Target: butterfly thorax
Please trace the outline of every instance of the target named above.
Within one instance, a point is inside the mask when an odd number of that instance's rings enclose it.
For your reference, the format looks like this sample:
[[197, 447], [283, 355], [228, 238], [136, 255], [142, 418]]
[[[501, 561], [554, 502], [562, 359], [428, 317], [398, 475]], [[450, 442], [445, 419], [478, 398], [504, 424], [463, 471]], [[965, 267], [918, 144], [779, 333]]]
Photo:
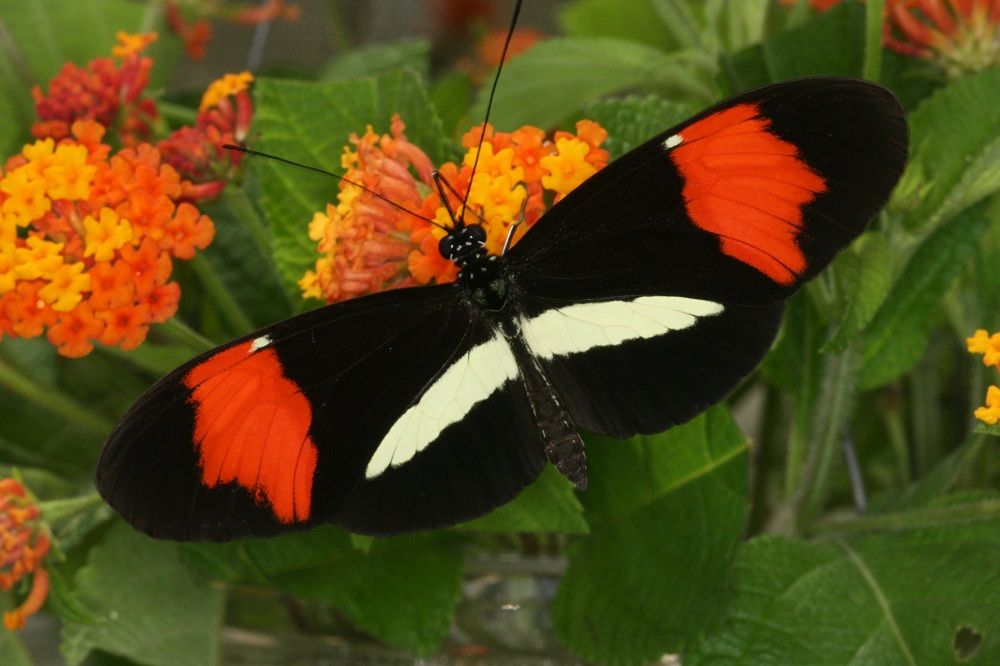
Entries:
[[450, 233], [441, 240], [439, 246], [440, 254], [460, 267], [456, 282], [456, 286], [465, 290], [471, 300], [487, 310], [499, 311], [507, 304], [508, 282], [503, 269], [503, 262], [495, 255], [490, 255], [485, 246], [485, 232], [480, 225], [469, 225]]

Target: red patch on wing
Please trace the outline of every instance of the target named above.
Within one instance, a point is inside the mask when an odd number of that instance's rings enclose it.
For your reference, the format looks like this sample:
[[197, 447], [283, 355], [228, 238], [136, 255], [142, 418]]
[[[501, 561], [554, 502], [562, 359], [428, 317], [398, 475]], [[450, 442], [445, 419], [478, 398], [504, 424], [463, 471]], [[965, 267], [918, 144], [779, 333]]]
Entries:
[[317, 461], [317, 448], [307, 433], [311, 423], [311, 405], [295, 383], [287, 378], [275, 351], [268, 346], [253, 352], [251, 340], [216, 354], [193, 368], [184, 378], [184, 385], [191, 389], [195, 412], [195, 443], [199, 450], [202, 481], [209, 489], [218, 484], [235, 482], [250, 491], [258, 501], [266, 501], [277, 519], [284, 524], [309, 519], [313, 478]]
[[769, 131], [769, 122], [754, 104], [740, 104], [708, 116], [680, 131], [681, 143], [672, 150], [671, 156], [684, 181], [682, 192], [689, 218], [700, 228], [719, 236], [723, 253], [749, 265], [781, 284], [790, 286], [805, 272], [808, 262], [797, 242], [797, 236], [803, 225], [803, 207], [827, 189], [825, 180], [800, 159], [795, 145], [783, 140]]

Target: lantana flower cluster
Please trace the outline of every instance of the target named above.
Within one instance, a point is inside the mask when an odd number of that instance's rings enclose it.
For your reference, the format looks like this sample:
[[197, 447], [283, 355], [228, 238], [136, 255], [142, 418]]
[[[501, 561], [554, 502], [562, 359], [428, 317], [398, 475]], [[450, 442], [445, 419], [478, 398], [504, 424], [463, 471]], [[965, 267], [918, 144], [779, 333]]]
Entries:
[[173, 258], [188, 259], [209, 244], [215, 233], [211, 220], [190, 203], [180, 200], [185, 184], [175, 169], [163, 163], [157, 150], [145, 143], [113, 153], [108, 145], [101, 143], [105, 128], [92, 119], [73, 122], [69, 138], [37, 140], [8, 161], [0, 176], [0, 333], [29, 339], [44, 333], [63, 356], [79, 357], [92, 351], [94, 341], [131, 350], [145, 339], [150, 323], [162, 323], [174, 315], [181, 290], [170, 278]]
[[[299, 283], [305, 297], [333, 302], [391, 288], [454, 281], [458, 268], [439, 254], [438, 242], [454, 224], [432, 181], [433, 166], [429, 156], [405, 137], [403, 120], [393, 117], [389, 134], [377, 135], [370, 126], [363, 136], [352, 135], [341, 159], [346, 178], [341, 183], [337, 203], [314, 215], [309, 227], [310, 238], [317, 243], [320, 257]], [[582, 120], [576, 124], [576, 133], [559, 131], [550, 137], [538, 127], [525, 126], [512, 132], [497, 132], [488, 125], [480, 148], [481, 126], [466, 132], [461, 144], [468, 150], [460, 164], [447, 162], [437, 170], [455, 192], [447, 194], [452, 211], [459, 211], [468, 192], [466, 220], [482, 224], [487, 234], [486, 247], [491, 254], [500, 254], [510, 227], [524, 210], [524, 219], [511, 241], [516, 242], [547, 208], [607, 164], [610, 156], [601, 146], [608, 134], [594, 121]], [[471, 173], [479, 152], [474, 179]]]
[[[976, 331], [973, 337], [966, 338], [968, 352], [983, 354], [983, 364], [988, 367], [993, 367], [1000, 372], [1000, 331], [990, 335], [984, 328]], [[992, 385], [987, 388], [986, 404], [975, 410], [974, 414], [976, 418], [990, 425], [995, 425], [1000, 422], [1000, 386]]]
[[150, 137], [158, 112], [154, 101], [144, 95], [153, 63], [151, 58], [143, 55], [143, 51], [156, 39], [156, 33], [134, 35], [119, 31], [116, 36], [118, 43], [112, 50], [112, 57], [97, 57], [83, 67], [67, 62], [50, 82], [46, 93], [37, 85], [32, 90], [38, 120], [32, 126], [32, 135], [38, 138], [62, 139], [70, 136], [70, 128], [74, 121], [84, 119], [96, 121], [106, 128], [114, 127], [123, 145], [134, 145]]
[[39, 509], [29, 496], [24, 486], [15, 478], [2, 478], [0, 482], [0, 590], [10, 591], [23, 580], [31, 576], [31, 586], [22, 603], [13, 610], [5, 612], [3, 618], [5, 627], [12, 631], [22, 628], [27, 617], [39, 611], [44, 603], [49, 589], [49, 574], [42, 565], [51, 548], [52, 542], [42, 522]]

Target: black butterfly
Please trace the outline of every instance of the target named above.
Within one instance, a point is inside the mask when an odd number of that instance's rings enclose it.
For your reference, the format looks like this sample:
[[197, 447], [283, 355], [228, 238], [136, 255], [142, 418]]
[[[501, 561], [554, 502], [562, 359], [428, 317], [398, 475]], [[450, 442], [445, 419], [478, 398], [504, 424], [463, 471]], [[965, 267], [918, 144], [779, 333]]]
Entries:
[[280, 322], [193, 359], [154, 384], [129, 410], [108, 439], [97, 469], [97, 487], [108, 502], [138, 529], [159, 538], [215, 540], [280, 532], [330, 522], [361, 533], [388, 534], [446, 526], [478, 516], [512, 499], [551, 462], [579, 488], [586, 487], [586, 460], [577, 427], [617, 437], [658, 432], [685, 421], [717, 402], [757, 365], [775, 337], [785, 300], [827, 265], [884, 205], [906, 162], [908, 126], [893, 94], [870, 82], [843, 78], [814, 78], [772, 85], [732, 98], [649, 140], [592, 177], [551, 209], [503, 256], [488, 255], [481, 226], [458, 222], [441, 243], [441, 253], [460, 267], [457, 283], [385, 292], [321, 308]]

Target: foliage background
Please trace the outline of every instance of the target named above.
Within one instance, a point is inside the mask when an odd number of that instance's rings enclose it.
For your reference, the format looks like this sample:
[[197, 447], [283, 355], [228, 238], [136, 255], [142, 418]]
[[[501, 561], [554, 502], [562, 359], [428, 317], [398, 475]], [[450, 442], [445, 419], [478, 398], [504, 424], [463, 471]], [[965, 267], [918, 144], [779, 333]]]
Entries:
[[[336, 630], [363, 642], [371, 637], [409, 653], [428, 656], [443, 649], [462, 589], [464, 563], [477, 554], [555, 555], [566, 559], [551, 613], [553, 632], [568, 653], [600, 663], [640, 663], [678, 652], [688, 664], [1000, 663], [1000, 461], [995, 428], [976, 426], [971, 416], [990, 377], [962, 342], [977, 328], [1000, 328], [1000, 67], [947, 78], [931, 63], [879, 49], [880, 3], [843, 3], [824, 14], [761, 0], [735, 2], [576, 0], [553, 7], [557, 34], [508, 64], [495, 101], [493, 121], [499, 128], [569, 126], [576, 117], [593, 117], [607, 127], [614, 156], [722, 97], [766, 82], [817, 74], [865, 75], [894, 89], [910, 113], [912, 161], [888, 208], [832, 268], [790, 301], [781, 336], [761, 369], [725, 404], [666, 434], [621, 442], [587, 436], [592, 487], [579, 495], [551, 469], [515, 502], [467, 526], [390, 540], [357, 538], [331, 527], [282, 538], [207, 545], [153, 542], [93, 504], [52, 523], [59, 549], [47, 610], [60, 622], [60, 652], [67, 663], [213, 664], [225, 661], [221, 626], [234, 622], [276, 634]], [[392, 112], [403, 114], [410, 138], [438, 162], [458, 155], [457, 136], [482, 117], [484, 93], [461, 71], [432, 66], [432, 42], [420, 38], [345, 48], [318, 67], [270, 65], [255, 85], [254, 146], [291, 159], [335, 170], [347, 135], [371, 123], [384, 132]], [[0, 360], [34, 382], [0, 389], [0, 460], [53, 508], [86, 496], [96, 455], [111, 424], [152, 380], [199, 349], [162, 333], [127, 355], [102, 349], [81, 360], [60, 359], [46, 342], [3, 339]], [[237, 308], [220, 313], [202, 270], [178, 268], [184, 291], [180, 317], [215, 343], [305, 308], [293, 284], [315, 257], [304, 227], [336, 190], [331, 182], [270, 162], [254, 161], [252, 171], [208, 209], [220, 233], [203, 257]], [[28, 88], [51, 77], [62, 64], [107, 53], [116, 30], [163, 30], [160, 4], [111, 0], [0, 2], [0, 147], [10, 156], [27, 140], [32, 111]], [[154, 48], [154, 87], [164, 86], [183, 59], [178, 41], [164, 38]], [[857, 512], [841, 446], [851, 441], [869, 497], [865, 513]], [[173, 82], [162, 100], [181, 123], [199, 92]], [[33, 664], [18, 634], [0, 634], [0, 664]], [[45, 396], [63, 396], [86, 413], [76, 420], [53, 415]], [[266, 243], [255, 242], [240, 223], [253, 215], [268, 225]], [[324, 5], [333, 17], [349, 16], [355, 6], [349, 2]], [[334, 21], [330, 32], [350, 40], [349, 22]]]

